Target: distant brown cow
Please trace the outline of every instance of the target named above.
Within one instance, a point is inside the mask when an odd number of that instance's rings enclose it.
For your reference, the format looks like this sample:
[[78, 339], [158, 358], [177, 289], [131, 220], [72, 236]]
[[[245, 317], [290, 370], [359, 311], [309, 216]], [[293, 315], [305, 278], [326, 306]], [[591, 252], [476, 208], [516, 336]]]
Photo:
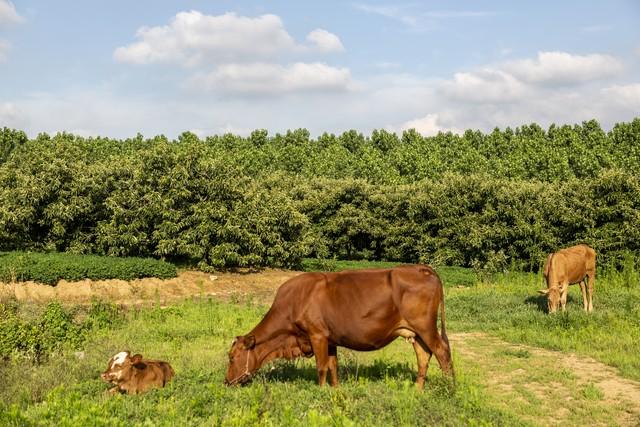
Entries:
[[101, 374], [101, 378], [105, 381], [116, 385], [109, 392], [114, 393], [121, 392], [125, 392], [129, 394], [135, 394], [144, 392], [152, 388], [159, 388], [164, 387], [169, 380], [175, 375], [174, 371], [168, 363], [163, 361], [142, 359], [142, 355], [138, 354], [131, 356], [129, 352], [120, 352], [112, 357], [109, 361], [107, 370]]
[[560, 304], [563, 311], [565, 310], [568, 290], [569, 285], [579, 283], [581, 287], [584, 311], [591, 312], [593, 308], [592, 301], [596, 270], [596, 253], [591, 247], [582, 244], [557, 251], [549, 255], [545, 263], [543, 272], [547, 285], [547, 289], [538, 291], [542, 294], [547, 295], [549, 312], [554, 313]]
[[[335, 273], [304, 273], [285, 282], [278, 290], [271, 308], [259, 324], [245, 336], [236, 337], [229, 352], [229, 364], [225, 379], [226, 386], [248, 382], [255, 371], [269, 361], [278, 358], [292, 359], [301, 356], [309, 357], [315, 354], [319, 385], [324, 385], [329, 371], [331, 386], [338, 386], [337, 346], [362, 351], [378, 350], [401, 336], [412, 342], [418, 364], [417, 384], [422, 390], [431, 354], [435, 354], [443, 372], [453, 375], [451, 353], [445, 327], [443, 286], [436, 272], [430, 266], [412, 265], [386, 269], [359, 270]], [[441, 333], [436, 329], [439, 308], [441, 312]]]

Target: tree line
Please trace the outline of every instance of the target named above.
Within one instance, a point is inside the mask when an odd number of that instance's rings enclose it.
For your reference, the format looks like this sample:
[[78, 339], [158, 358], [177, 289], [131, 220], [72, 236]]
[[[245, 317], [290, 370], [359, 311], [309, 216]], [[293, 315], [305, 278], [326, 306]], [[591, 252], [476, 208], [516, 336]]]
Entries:
[[640, 117], [604, 132], [595, 120], [572, 126], [552, 126], [546, 130], [535, 124], [485, 133], [470, 130], [461, 135], [442, 133], [430, 138], [409, 130], [399, 135], [379, 129], [366, 137], [353, 130], [340, 135], [324, 134], [314, 140], [304, 128], [272, 136], [260, 129], [245, 137], [229, 134], [200, 138], [187, 131], [174, 141], [161, 136], [146, 139], [139, 135], [131, 139], [85, 138], [66, 133], [29, 139], [22, 131], [4, 128], [0, 133], [0, 250], [46, 250], [126, 256], [150, 256], [172, 260], [188, 259], [204, 269], [239, 266], [295, 266], [306, 256], [421, 262], [499, 269], [511, 266], [535, 270], [549, 251], [576, 242], [590, 243], [612, 266], [626, 256], [640, 254]]

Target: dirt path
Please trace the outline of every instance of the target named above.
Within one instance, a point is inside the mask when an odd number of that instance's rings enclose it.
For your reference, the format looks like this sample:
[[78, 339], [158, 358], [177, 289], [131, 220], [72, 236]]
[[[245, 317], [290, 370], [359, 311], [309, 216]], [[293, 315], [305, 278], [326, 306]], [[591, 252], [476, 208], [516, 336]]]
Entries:
[[520, 417], [537, 425], [623, 425], [640, 426], [640, 382], [619, 377], [615, 369], [591, 358], [523, 345], [511, 344], [486, 333], [452, 333], [450, 337], [456, 358], [464, 360], [463, 364], [476, 371], [484, 381], [487, 392], [495, 403], [503, 409], [514, 412]]
[[[511, 344], [483, 333], [459, 333], [450, 335], [456, 357], [468, 375], [481, 378], [484, 390], [494, 404], [536, 425], [640, 425], [640, 383], [620, 377], [615, 369], [590, 358], [522, 345]], [[129, 281], [116, 280], [68, 282], [62, 281], [55, 287], [28, 282], [24, 283], [0, 284], [0, 302], [10, 299], [42, 303], [53, 300], [77, 304], [89, 303], [93, 297], [125, 305], [141, 305], [149, 302], [166, 304], [194, 296], [208, 296], [227, 300], [251, 298], [268, 305], [279, 285], [300, 272], [276, 270], [266, 270], [256, 274], [228, 273], [214, 275], [195, 271], [184, 271], [176, 278], [168, 280], [144, 279]]]

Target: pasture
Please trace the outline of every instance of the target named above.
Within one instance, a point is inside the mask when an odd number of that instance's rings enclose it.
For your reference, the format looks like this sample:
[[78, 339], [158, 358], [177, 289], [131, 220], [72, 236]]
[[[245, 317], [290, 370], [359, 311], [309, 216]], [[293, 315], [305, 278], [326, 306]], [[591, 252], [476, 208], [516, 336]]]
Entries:
[[[409, 344], [399, 339], [379, 352], [361, 353], [339, 348], [341, 386], [336, 389], [317, 387], [314, 359], [274, 363], [262, 369], [247, 387], [227, 388], [222, 383], [231, 339], [250, 330], [268, 309], [270, 297], [260, 279], [265, 273], [233, 275], [239, 291], [218, 295], [197, 292], [189, 298], [162, 305], [159, 298], [150, 298], [142, 305], [122, 307], [112, 320], [95, 327], [82, 344], [64, 346], [38, 365], [17, 354], [0, 364], [0, 424], [9, 425], [545, 425], [636, 425], [640, 420], [640, 298], [637, 272], [613, 273], [598, 279], [593, 315], [582, 313], [579, 288], [571, 287], [567, 312], [551, 316], [544, 312], [545, 300], [536, 293], [543, 283], [538, 274], [504, 273], [479, 278], [468, 269], [442, 268], [446, 289], [447, 328], [452, 342], [457, 379], [456, 388], [441, 374], [436, 361], [432, 359], [425, 393], [415, 391], [415, 355]], [[108, 385], [98, 379], [110, 356], [124, 349], [171, 362], [178, 376], [165, 388], [139, 396], [105, 396]], [[38, 316], [44, 309], [42, 305], [20, 303], [17, 312], [21, 317]], [[253, 285], [260, 293], [244, 292]], [[75, 310], [75, 317], [82, 318], [82, 310]]]

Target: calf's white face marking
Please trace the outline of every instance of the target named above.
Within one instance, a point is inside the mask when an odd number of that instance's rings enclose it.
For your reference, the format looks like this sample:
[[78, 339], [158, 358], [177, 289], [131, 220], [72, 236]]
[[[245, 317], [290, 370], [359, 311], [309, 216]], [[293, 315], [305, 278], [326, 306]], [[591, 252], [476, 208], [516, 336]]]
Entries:
[[114, 368], [118, 365], [122, 365], [128, 355], [128, 352], [121, 352], [113, 356], [113, 361], [110, 368]]

